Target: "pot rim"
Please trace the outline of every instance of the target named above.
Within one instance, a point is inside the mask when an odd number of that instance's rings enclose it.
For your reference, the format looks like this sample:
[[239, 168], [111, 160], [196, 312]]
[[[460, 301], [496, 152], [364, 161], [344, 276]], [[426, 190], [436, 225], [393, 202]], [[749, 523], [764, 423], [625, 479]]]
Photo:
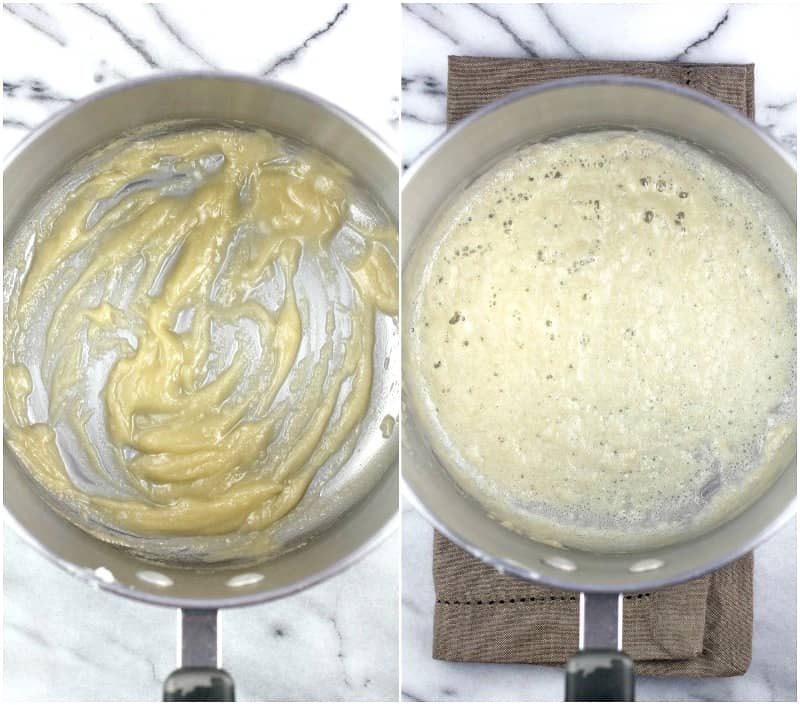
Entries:
[[[348, 569], [375, 549], [395, 533], [399, 520], [397, 510], [382, 527], [357, 548], [325, 568], [310, 574], [281, 588], [274, 588], [237, 597], [214, 599], [169, 597], [131, 587], [115, 581], [106, 582], [94, 571], [77, 566], [51, 550], [23, 527], [4, 502], [3, 512], [5, 523], [28, 545], [61, 569], [90, 585], [121, 596], [152, 605], [171, 608], [216, 609], [244, 607], [287, 597], [316, 585]], [[143, 561], [142, 566], [149, 565]]]
[[434, 139], [418, 156], [405, 171], [402, 178], [401, 193], [443, 143], [449, 141], [487, 114], [508, 105], [537, 94], [558, 90], [566, 87], [586, 85], [622, 85], [635, 86], [672, 93], [699, 103], [723, 113], [727, 117], [751, 130], [776, 151], [783, 160], [796, 172], [796, 163], [789, 155], [783, 145], [758, 124], [731, 106], [708, 95], [687, 87], [658, 79], [610, 73], [599, 75], [570, 77], [545, 81], [537, 85], [521, 88], [499, 98], [471, 113]]
[[363, 121], [327, 99], [293, 84], [279, 80], [232, 71], [194, 70], [166, 70], [139, 77], [123, 80], [90, 93], [58, 110], [32, 129], [3, 157], [3, 172], [42, 134], [70, 115], [97, 101], [142, 85], [154, 83], [180, 82], [184, 80], [220, 80], [247, 83], [257, 86], [267, 86], [285, 93], [291, 94], [317, 104], [344, 121], [368, 138], [393, 162], [397, 165], [398, 155], [386, 140]]
[[[571, 577], [569, 572], [560, 571], [556, 574], [540, 574], [530, 567], [483, 549], [443, 522], [436, 511], [425, 502], [404, 473], [402, 477], [403, 497], [441, 534], [470, 554], [500, 571], [524, 580], [543, 583], [565, 590], [594, 593], [625, 592], [645, 590], [686, 582], [718, 569], [743, 556], [772, 536], [796, 514], [797, 488], [783, 507], [759, 530], [740, 543], [716, 554], [713, 560], [670, 574], [666, 578], [652, 577], [646, 572], [633, 574], [615, 584], [594, 584]], [[605, 85], [630, 86], [665, 92], [696, 102], [715, 110], [749, 130], [763, 142], [764, 146], [782, 160], [796, 174], [796, 165], [782, 144], [749, 118], [734, 108], [712, 97], [681, 85], [655, 79], [609, 73], [601, 75], [571, 77], [551, 80], [517, 90], [495, 100], [472, 113], [434, 139], [406, 170], [401, 181], [401, 200], [408, 186], [436, 155], [440, 148], [489, 114], [517, 102], [539, 95], [570, 87]], [[728, 522], [737, 519], [735, 514], [689, 542], [705, 540], [714, 532], [724, 528]], [[797, 451], [773, 482], [777, 483], [787, 474], [794, 476]], [[468, 496], [460, 487], [453, 483], [454, 490]], [[486, 510], [475, 498], [469, 497], [487, 514]], [[416, 418], [416, 413], [409, 409], [407, 414]]]

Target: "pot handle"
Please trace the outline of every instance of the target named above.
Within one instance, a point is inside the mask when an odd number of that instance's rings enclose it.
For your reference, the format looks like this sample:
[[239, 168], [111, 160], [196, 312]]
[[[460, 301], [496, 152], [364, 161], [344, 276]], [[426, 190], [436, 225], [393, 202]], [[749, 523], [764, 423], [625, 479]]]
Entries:
[[622, 594], [602, 594], [580, 593], [579, 614], [579, 651], [568, 660], [566, 667], [566, 701], [634, 701], [634, 672], [632, 659], [622, 652]]
[[171, 673], [164, 682], [163, 701], [201, 702], [206, 701], [227, 701], [231, 702], [235, 700], [233, 679], [228, 673], [220, 668], [221, 662], [218, 640], [218, 614], [216, 609], [178, 609], [178, 656], [179, 668]]

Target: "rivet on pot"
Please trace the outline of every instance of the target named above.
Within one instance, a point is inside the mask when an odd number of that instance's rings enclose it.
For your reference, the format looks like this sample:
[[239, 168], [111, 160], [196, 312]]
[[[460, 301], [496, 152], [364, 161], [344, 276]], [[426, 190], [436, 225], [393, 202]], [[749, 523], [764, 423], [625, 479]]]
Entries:
[[115, 578], [112, 572], [107, 568], [102, 566], [95, 569], [94, 572], [95, 576], [101, 581], [108, 584], [115, 582]]
[[171, 587], [175, 582], [167, 576], [155, 571], [145, 571], [137, 571], [136, 575], [141, 581], [160, 587]]
[[561, 556], [553, 556], [543, 559], [543, 562], [548, 565], [563, 571], [570, 572], [577, 570], [577, 565], [571, 560]]
[[227, 586], [234, 588], [246, 587], [257, 583], [264, 579], [264, 575], [257, 573], [244, 573], [230, 578], [226, 583]]
[[632, 564], [629, 568], [629, 572], [637, 573], [655, 570], [664, 566], [666, 562], [660, 559], [643, 559]]

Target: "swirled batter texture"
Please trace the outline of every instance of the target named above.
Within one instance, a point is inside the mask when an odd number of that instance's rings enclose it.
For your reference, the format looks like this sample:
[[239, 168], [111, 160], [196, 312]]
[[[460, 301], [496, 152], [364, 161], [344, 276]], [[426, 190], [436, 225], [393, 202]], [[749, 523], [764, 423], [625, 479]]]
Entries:
[[755, 187], [701, 151], [653, 133], [602, 133], [570, 137], [529, 147], [503, 161], [463, 193], [435, 227], [415, 260], [423, 290], [409, 317], [407, 371], [421, 417], [454, 475], [500, 519], [538, 538], [574, 546], [615, 551], [674, 540], [687, 531], [708, 527], [745, 500], [779, 448], [794, 432], [795, 288], [793, 227], [784, 214]]
[[51, 208], [30, 226], [33, 232], [6, 265], [5, 368], [6, 440], [47, 493], [78, 518], [138, 536], [214, 536], [265, 530], [293, 509], [320, 468], [330, 461], [341, 465], [352, 450], [352, 438], [370, 403], [376, 318], [397, 313], [396, 232], [379, 208], [360, 197], [347, 171], [320, 155], [256, 129], [188, 129], [124, 141], [92, 159], [87, 174], [68, 178]]

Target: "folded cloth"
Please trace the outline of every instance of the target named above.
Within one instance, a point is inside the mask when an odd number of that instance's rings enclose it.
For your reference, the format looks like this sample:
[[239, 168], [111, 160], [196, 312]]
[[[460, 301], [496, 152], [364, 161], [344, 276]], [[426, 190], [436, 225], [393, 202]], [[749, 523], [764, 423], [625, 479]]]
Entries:
[[567, 60], [545, 59], [512, 59], [450, 56], [448, 65], [447, 122], [449, 127], [470, 113], [500, 97], [516, 90], [550, 80], [562, 78], [594, 75], [619, 74], [651, 78], [683, 85], [707, 94], [739, 110], [752, 119], [754, 115], [754, 64], [702, 64], [651, 62]]

